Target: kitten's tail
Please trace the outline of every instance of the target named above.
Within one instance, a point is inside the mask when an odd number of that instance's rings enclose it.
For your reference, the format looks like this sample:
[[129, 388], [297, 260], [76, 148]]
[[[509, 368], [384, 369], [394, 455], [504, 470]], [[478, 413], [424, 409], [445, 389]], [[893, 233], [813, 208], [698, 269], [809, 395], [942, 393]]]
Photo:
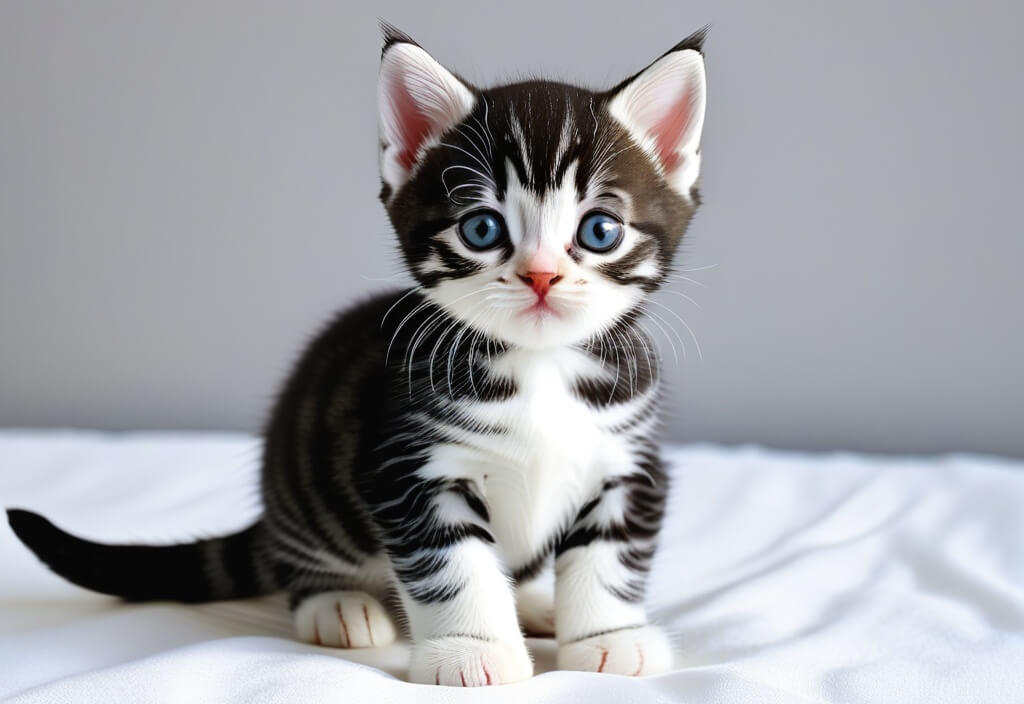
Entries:
[[97, 592], [118, 596], [128, 601], [166, 600], [192, 603], [255, 596], [277, 590], [269, 560], [261, 557], [266, 553], [267, 535], [265, 526], [260, 521], [236, 534], [203, 540], [194, 543], [163, 546], [102, 544], [78, 538], [63, 531], [42, 516], [26, 510], [9, 509], [7, 513], [9, 522], [16, 535], [54, 572], [75, 584]]

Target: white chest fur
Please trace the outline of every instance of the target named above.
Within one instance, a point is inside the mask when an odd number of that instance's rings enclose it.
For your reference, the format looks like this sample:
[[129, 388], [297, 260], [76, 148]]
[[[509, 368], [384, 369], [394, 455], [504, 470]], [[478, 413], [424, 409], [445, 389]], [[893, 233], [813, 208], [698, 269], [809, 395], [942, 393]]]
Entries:
[[448, 473], [455, 469], [451, 463], [458, 462], [460, 475], [473, 479], [487, 501], [492, 529], [503, 557], [510, 566], [520, 566], [536, 556], [550, 540], [572, 520], [583, 503], [596, 495], [604, 478], [630, 469], [629, 447], [621, 435], [608, 430], [608, 412], [597, 411], [573, 395], [572, 386], [579, 376], [605, 374], [592, 358], [570, 349], [542, 352], [512, 351], [493, 363], [493, 372], [514, 380], [518, 391], [513, 398], [498, 402], [466, 402], [461, 409], [479, 422], [505, 429], [503, 433], [462, 433], [457, 447], [439, 448], [431, 463], [439, 471], [446, 463]]

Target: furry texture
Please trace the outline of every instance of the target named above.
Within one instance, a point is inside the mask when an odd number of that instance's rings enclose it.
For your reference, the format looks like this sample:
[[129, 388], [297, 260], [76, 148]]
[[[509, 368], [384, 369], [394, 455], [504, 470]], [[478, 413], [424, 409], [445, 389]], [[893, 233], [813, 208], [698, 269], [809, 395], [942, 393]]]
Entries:
[[340, 314], [313, 340], [285, 385], [266, 426], [263, 462], [264, 518], [246, 532], [183, 546], [108, 546], [73, 538], [34, 513], [9, 511], [14, 531], [54, 570], [82, 586], [131, 599], [216, 600], [286, 589], [292, 598], [299, 637], [339, 647], [371, 647], [392, 641], [398, 623], [414, 641], [410, 675], [413, 681], [462, 686], [495, 684], [527, 678], [533, 670], [521, 629], [554, 633], [560, 643], [559, 664], [566, 668], [639, 675], [662, 671], [672, 664], [668, 641], [646, 618], [642, 597], [663, 511], [667, 479], [656, 446], [659, 390], [657, 354], [641, 323], [644, 299], [662, 283], [695, 208], [705, 97], [702, 31], [682, 42], [635, 76], [605, 93], [542, 80], [480, 90], [449, 72], [406, 35], [386, 27], [380, 79], [381, 196], [416, 288], [374, 297]]

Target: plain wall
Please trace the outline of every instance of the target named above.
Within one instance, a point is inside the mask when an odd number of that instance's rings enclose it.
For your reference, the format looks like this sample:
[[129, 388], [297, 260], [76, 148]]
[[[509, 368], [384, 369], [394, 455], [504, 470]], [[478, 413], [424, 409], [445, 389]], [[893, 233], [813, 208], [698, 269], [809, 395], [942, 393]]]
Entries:
[[1022, 187], [1021, 5], [1009, 2], [649, 2], [382, 2], [355, 8], [339, 2], [7, 0], [0, 13], [0, 425], [129, 428], [258, 428], [280, 379], [306, 340], [332, 311], [372, 291], [405, 282], [377, 193], [375, 87], [379, 51], [378, 16], [391, 20], [465, 77], [482, 84], [536, 73], [606, 87], [644, 65], [696, 28], [713, 23], [707, 46], [709, 104], [704, 143], [703, 205], [679, 255], [680, 268], [697, 283], [678, 279], [660, 300], [687, 349], [677, 365], [668, 344], [669, 438], [879, 451], [973, 450], [1024, 456], [1024, 377]]

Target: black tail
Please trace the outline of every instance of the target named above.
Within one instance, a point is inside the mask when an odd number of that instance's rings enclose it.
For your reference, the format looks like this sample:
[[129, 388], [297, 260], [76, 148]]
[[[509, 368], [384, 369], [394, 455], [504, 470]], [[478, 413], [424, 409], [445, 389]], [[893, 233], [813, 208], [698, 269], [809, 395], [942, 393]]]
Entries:
[[191, 603], [254, 596], [277, 590], [269, 563], [266, 557], [266, 528], [259, 522], [236, 534], [186, 544], [163, 546], [102, 544], [81, 539], [62, 531], [41, 515], [18, 509], [9, 509], [7, 513], [9, 522], [16, 535], [53, 571], [73, 583], [93, 591], [118, 596], [129, 601], [167, 600]]

